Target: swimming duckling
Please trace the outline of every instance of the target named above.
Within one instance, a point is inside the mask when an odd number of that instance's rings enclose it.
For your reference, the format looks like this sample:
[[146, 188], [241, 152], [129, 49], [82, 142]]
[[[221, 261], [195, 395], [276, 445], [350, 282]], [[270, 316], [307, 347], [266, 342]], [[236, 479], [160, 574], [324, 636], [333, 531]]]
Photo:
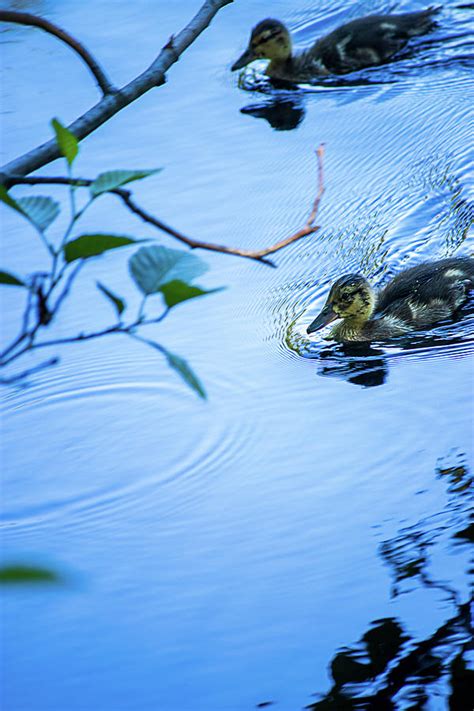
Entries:
[[271, 78], [292, 82], [310, 81], [314, 77], [332, 74], [344, 74], [367, 67], [384, 63], [403, 47], [413, 37], [428, 32], [436, 26], [432, 16], [440, 9], [431, 7], [423, 11], [392, 15], [372, 15], [349, 22], [319, 40], [310, 48], [294, 56], [292, 52], [292, 41], [288, 30], [280, 21], [273, 19], [265, 19], [253, 28], [248, 47], [232, 67], [232, 71], [240, 69], [256, 59], [263, 58], [271, 60], [265, 72]]
[[346, 341], [361, 341], [384, 340], [402, 335], [414, 330], [430, 327], [437, 322], [451, 317], [466, 300], [469, 290], [474, 288], [474, 257], [458, 257], [429, 262], [403, 271], [393, 279], [377, 294], [363, 275], [351, 274], [340, 277], [332, 286], [324, 308], [307, 329], [308, 334], [314, 333], [338, 318], [343, 320], [331, 330], [327, 340]]

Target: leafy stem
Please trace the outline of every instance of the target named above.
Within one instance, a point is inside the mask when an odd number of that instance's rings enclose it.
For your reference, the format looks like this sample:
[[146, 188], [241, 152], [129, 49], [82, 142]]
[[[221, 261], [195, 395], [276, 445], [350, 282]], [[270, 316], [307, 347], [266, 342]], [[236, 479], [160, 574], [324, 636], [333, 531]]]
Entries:
[[144, 311], [146, 304], [146, 303], [148, 296], [149, 295], [145, 294], [142, 299], [139, 308], [137, 320], [138, 323], [142, 323], [144, 318]]
[[[207, 265], [190, 251], [175, 250], [155, 245], [141, 247], [128, 261], [131, 278], [142, 295], [135, 320], [124, 321], [122, 316], [127, 307], [126, 300], [99, 281], [96, 286], [116, 312], [117, 321], [104, 329], [48, 340], [39, 340], [38, 336], [57, 316], [69, 295], [80, 272], [88, 261], [112, 250], [130, 246], [146, 240], [100, 232], [72, 237], [73, 228], [94, 200], [105, 194], [116, 194], [128, 209], [147, 223], [171, 235], [193, 250], [199, 248], [243, 257], [273, 265], [268, 259], [268, 255], [320, 229], [314, 224], [324, 189], [322, 167], [323, 148], [318, 148], [318, 190], [310, 214], [303, 227], [292, 235], [260, 251], [242, 250], [191, 239], [169, 227], [139, 206], [132, 197], [131, 192], [122, 186], [155, 174], [158, 170], [113, 170], [102, 173], [93, 180], [73, 177], [72, 166], [79, 151], [78, 138], [54, 118], [52, 124], [59, 150], [67, 161], [67, 177], [54, 178], [11, 176], [4, 176], [7, 185], [24, 184], [54, 184], [68, 186], [70, 218], [58, 247], [54, 248], [46, 238], [45, 231], [60, 213], [60, 205], [50, 197], [38, 196], [14, 199], [4, 185], [0, 185], [0, 200], [28, 220], [36, 229], [47, 246], [52, 258], [49, 272], [36, 272], [23, 279], [5, 271], [0, 271], [0, 284], [28, 289], [20, 333], [0, 354], [0, 366], [6, 366], [28, 353], [38, 349], [88, 341], [115, 334], [127, 335], [152, 347], [165, 357], [169, 366], [202, 398], [207, 397], [204, 388], [187, 362], [152, 339], [142, 336], [137, 332], [141, 327], [156, 325], [165, 319], [173, 308], [183, 302], [212, 293], [221, 289], [205, 289], [192, 282], [207, 270]], [[163, 309], [158, 316], [147, 317], [145, 311], [150, 295], [161, 295]], [[55, 358], [38, 366], [2, 380], [3, 383], [10, 383], [57, 362]], [[78, 209], [76, 194], [78, 188], [89, 189], [89, 199]]]

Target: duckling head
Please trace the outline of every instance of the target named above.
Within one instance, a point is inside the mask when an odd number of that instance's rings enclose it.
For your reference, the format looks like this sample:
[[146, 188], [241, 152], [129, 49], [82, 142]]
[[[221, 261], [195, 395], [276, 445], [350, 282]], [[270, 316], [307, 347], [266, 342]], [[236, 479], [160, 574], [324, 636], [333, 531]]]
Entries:
[[253, 28], [248, 46], [244, 53], [241, 56], [232, 66], [232, 71], [240, 69], [257, 59], [268, 59], [272, 61], [279, 62], [287, 60], [291, 55], [292, 48], [290, 35], [287, 29], [280, 21], [268, 18], [262, 21]]
[[347, 323], [356, 328], [362, 326], [371, 316], [375, 306], [375, 294], [370, 284], [362, 275], [348, 274], [339, 278], [332, 286], [325, 305], [320, 313], [307, 328], [307, 333], [310, 334], [319, 330], [336, 319], [345, 319]]

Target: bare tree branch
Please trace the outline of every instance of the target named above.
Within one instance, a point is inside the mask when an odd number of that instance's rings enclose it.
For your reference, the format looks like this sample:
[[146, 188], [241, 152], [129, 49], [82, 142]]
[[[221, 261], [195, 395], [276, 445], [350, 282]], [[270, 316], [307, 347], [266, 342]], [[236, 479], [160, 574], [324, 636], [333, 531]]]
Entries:
[[[130, 191], [122, 188], [116, 189], [110, 192], [119, 197], [129, 209], [143, 220], [185, 244], [192, 249], [201, 249], [243, 257], [262, 262], [271, 266], [275, 266], [273, 262], [266, 257], [293, 243], [304, 237], [316, 232], [320, 227], [314, 225], [322, 196], [325, 190], [323, 165], [324, 149], [323, 143], [316, 151], [318, 166], [318, 188], [311, 212], [304, 226], [292, 235], [266, 248], [259, 250], [247, 250], [201, 241], [188, 237], [177, 230], [169, 226], [140, 207], [134, 200]], [[9, 188], [15, 185], [22, 184], [32, 185], [39, 184], [74, 185], [78, 187], [86, 187], [91, 185], [94, 181], [90, 179], [78, 178], [36, 176], [26, 176], [11, 174], [3, 176], [5, 186]]]
[[[80, 140], [86, 137], [122, 109], [153, 88], [162, 85], [165, 81], [165, 73], [179, 59], [181, 55], [207, 27], [218, 11], [234, 0], [206, 0], [189, 24], [175, 36], [171, 37], [150, 66], [145, 71], [115, 93], [106, 95], [103, 99], [68, 126], [69, 130]], [[60, 157], [57, 142], [53, 139], [37, 147], [1, 168], [1, 172], [26, 175]]]
[[38, 27], [43, 30], [53, 35], [65, 43], [75, 51], [87, 65], [97, 82], [104, 96], [114, 93], [116, 90], [99, 64], [86, 48], [77, 40], [68, 33], [54, 24], [42, 18], [29, 13], [0, 10], [0, 21]]

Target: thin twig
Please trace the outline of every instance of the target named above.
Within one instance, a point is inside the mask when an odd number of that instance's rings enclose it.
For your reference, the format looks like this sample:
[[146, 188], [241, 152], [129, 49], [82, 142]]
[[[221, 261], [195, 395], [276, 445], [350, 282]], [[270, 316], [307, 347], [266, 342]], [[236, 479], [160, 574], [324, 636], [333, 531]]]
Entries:
[[[5, 363], [10, 361], [12, 359], [4, 360], [6, 357], [8, 355], [28, 337], [28, 333], [22, 330], [22, 331], [16, 339], [6, 347], [4, 351], [0, 355], [0, 366], [3, 366]], [[14, 358], [18, 357], [15, 354]]]
[[27, 377], [39, 371], [55, 365], [59, 362], [59, 357], [54, 357], [39, 364], [12, 376], [5, 378], [0, 378], [0, 384], [6, 385], [14, 383], [20, 380], [23, 380]]
[[167, 355], [166, 349], [158, 343], [156, 342], [134, 333], [129, 333], [130, 337], [138, 341], [146, 344], [161, 352], [163, 355]]
[[312, 211], [309, 216], [306, 224], [308, 227], [312, 225], [316, 219], [322, 197], [325, 190], [324, 183], [324, 160], [325, 144], [322, 143], [316, 150], [316, 154], [318, 162], [318, 191], [314, 202]]
[[134, 332], [137, 327], [157, 324], [164, 320], [169, 313], [170, 309], [166, 308], [158, 317], [141, 320], [139, 316], [135, 321], [127, 325], [119, 323], [99, 331], [87, 333], [81, 333], [75, 336], [54, 339], [47, 341], [31, 342], [17, 353], [0, 363], [2, 365], [6, 365], [21, 355], [29, 351], [47, 347], [81, 342], [95, 339], [114, 334], [120, 334], [131, 335], [138, 338]]
[[[303, 227], [290, 236], [266, 248], [259, 250], [249, 250], [196, 240], [187, 236], [163, 222], [146, 211], [135, 202], [130, 191], [120, 188], [111, 191], [114, 195], [118, 196], [129, 209], [143, 220], [185, 244], [192, 249], [200, 249], [233, 255], [255, 260], [271, 266], [276, 265], [266, 257], [295, 242], [304, 237], [316, 232], [320, 227], [314, 225], [323, 193], [325, 189], [323, 164], [324, 154], [324, 147], [322, 143], [316, 151], [318, 166], [318, 188], [311, 212]], [[27, 176], [9, 174], [4, 176], [5, 186], [10, 187], [19, 184], [53, 184], [69, 186], [84, 187], [91, 185], [94, 181], [90, 179], [80, 178], [71, 179], [63, 177]]]
[[144, 311], [148, 296], [148, 294], [145, 294], [142, 298], [139, 308], [137, 320], [140, 322], [142, 322], [144, 318]]
[[39, 341], [34, 343], [33, 349], [43, 348], [52, 346], [61, 345], [90, 340], [113, 334], [122, 333], [128, 333], [131, 327], [129, 326], [122, 326], [118, 324], [115, 325], [97, 332], [85, 333], [81, 333], [76, 336], [55, 339], [48, 341]]
[[324, 184], [323, 162], [324, 154], [324, 144], [321, 144], [316, 151], [318, 166], [318, 189], [316, 197], [313, 204], [312, 210], [304, 226], [294, 234], [268, 248], [259, 251], [258, 254], [261, 257], [273, 253], [306, 236], [314, 233], [320, 229], [320, 226], [315, 226], [314, 222], [317, 216], [318, 211], [321, 199], [325, 189]]
[[[192, 249], [202, 249], [215, 252], [224, 253], [251, 259], [265, 263], [270, 266], [274, 267], [275, 265], [272, 261], [264, 258], [266, 250], [261, 252], [230, 247], [223, 245], [196, 240], [183, 234], [152, 215], [139, 206], [133, 199], [129, 191], [119, 189], [114, 192], [134, 214], [138, 216], [144, 221], [154, 226], [163, 231]], [[278, 250], [270, 248], [269, 252]]]
[[116, 91], [106, 74], [97, 61], [81, 43], [64, 30], [49, 21], [30, 13], [2, 10], [0, 13], [0, 21], [37, 27], [53, 35], [65, 43], [78, 54], [88, 67], [96, 80], [104, 96], [114, 93]]
[[[180, 57], [184, 52], [208, 26], [218, 11], [234, 0], [206, 0], [187, 26], [172, 38], [172, 42], [164, 46], [154, 61], [145, 71], [119, 90], [102, 98], [99, 102], [70, 124], [67, 128], [80, 140], [89, 135], [113, 116], [147, 92], [156, 87], [164, 84], [166, 72]], [[2, 173], [15, 173], [26, 175], [60, 157], [60, 153], [56, 140], [52, 139], [15, 159], [0, 169]]]
[[37, 296], [37, 286], [41, 279], [44, 275], [41, 273], [34, 273], [28, 287], [28, 294], [22, 321], [22, 327], [20, 333], [0, 354], [0, 367], [13, 360], [28, 349], [28, 347], [24, 348], [18, 353], [16, 353], [6, 360], [6, 356], [10, 354], [16, 348], [26, 339], [28, 338], [31, 344], [31, 334], [35, 332], [38, 328], [38, 323], [31, 333], [28, 330], [33, 295]]
[[[144, 326], [149, 325], [160, 323], [162, 321], [167, 317], [171, 309], [172, 308], [167, 306], [159, 317], [151, 318], [142, 320], [139, 324], [137, 323], [136, 325]], [[132, 329], [135, 327], [134, 325]]]
[[[72, 286], [74, 280], [79, 272], [82, 268], [84, 264], [84, 260], [80, 260], [75, 267], [71, 272], [68, 277], [66, 284], [63, 291], [59, 296], [52, 310], [53, 315], [57, 312], [61, 304], [68, 295]], [[65, 273], [62, 271], [61, 276]], [[55, 285], [58, 283], [57, 281]]]
[[75, 336], [55, 339], [48, 341], [30, 342], [18, 352], [0, 362], [0, 366], [4, 367], [26, 353], [37, 349], [80, 342], [94, 339], [117, 333], [123, 333], [128, 334], [131, 327], [123, 327], [118, 324], [101, 331], [93, 332], [84, 334], [82, 333]]
[[67, 186], [74, 185], [77, 187], [86, 187], [91, 185], [95, 181], [88, 179], [61, 177], [57, 176], [53, 177], [41, 176], [25, 176], [11, 173], [13, 174], [2, 174], [1, 176], [3, 185], [8, 189], [18, 184], [31, 185], [43, 185], [54, 184]]
[[22, 329], [21, 333], [23, 334], [28, 331], [29, 324], [29, 320], [31, 304], [32, 299], [33, 289], [32, 284], [28, 289], [27, 300], [23, 316]]

